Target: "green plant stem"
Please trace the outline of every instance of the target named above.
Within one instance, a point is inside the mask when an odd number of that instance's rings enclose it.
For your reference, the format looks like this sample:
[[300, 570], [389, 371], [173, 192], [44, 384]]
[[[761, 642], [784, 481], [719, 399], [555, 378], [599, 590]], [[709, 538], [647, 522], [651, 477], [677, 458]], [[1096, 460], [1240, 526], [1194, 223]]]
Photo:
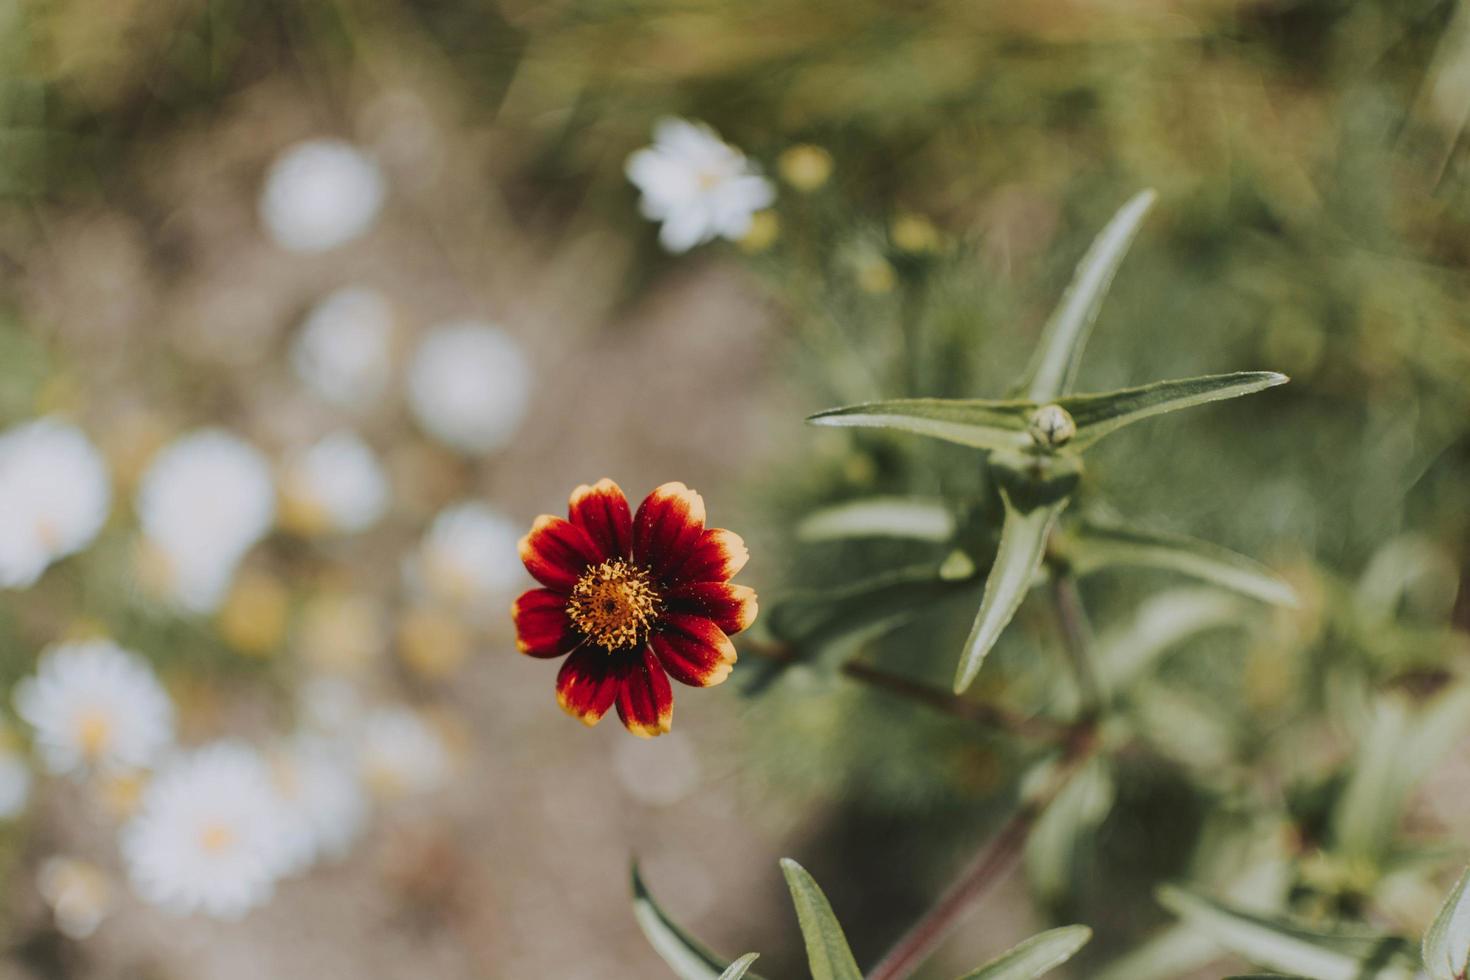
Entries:
[[1103, 691], [1095, 669], [1091, 627], [1074, 578], [1065, 572], [1058, 570], [1051, 576], [1051, 590], [1065, 649], [1077, 681], [1083, 717], [1092, 717], [1100, 710], [1103, 703]]
[[969, 907], [1007, 876], [1018, 861], [1027, 838], [1033, 826], [1080, 766], [1096, 749], [1095, 726], [1090, 720], [1070, 728], [1062, 763], [1047, 786], [1024, 803], [983, 846], [956, 880], [937, 902], [866, 975], [866, 980], [905, 980], [930, 956], [949, 935]]
[[964, 698], [944, 689], [888, 672], [854, 658], [844, 663], [841, 669], [844, 675], [899, 697], [915, 701], [950, 715], [1022, 737], [1060, 742], [1067, 734], [1070, 727], [1043, 718], [1023, 716], [1000, 707]]

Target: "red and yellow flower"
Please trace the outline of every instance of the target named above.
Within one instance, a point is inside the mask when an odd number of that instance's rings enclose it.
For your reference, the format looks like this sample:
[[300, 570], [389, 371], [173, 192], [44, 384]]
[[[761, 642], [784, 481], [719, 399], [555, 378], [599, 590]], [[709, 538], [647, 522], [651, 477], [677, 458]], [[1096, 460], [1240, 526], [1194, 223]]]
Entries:
[[518, 648], [530, 657], [567, 657], [557, 677], [557, 698], [564, 710], [591, 726], [615, 704], [625, 727], [637, 736], [650, 737], [670, 731], [673, 700], [669, 677], [693, 687], [708, 687], [725, 681], [738, 657], [729, 636], [750, 626], [758, 611], [754, 590], [730, 582], [749, 557], [741, 537], [728, 530], [705, 527], [705, 505], [700, 495], [677, 481], [657, 487], [633, 513], [623, 492], [612, 480], [604, 479], [591, 486], [581, 485], [571, 494], [567, 520], [543, 514], [520, 543], [520, 555], [528, 571], [545, 587], [521, 594], [513, 606]]

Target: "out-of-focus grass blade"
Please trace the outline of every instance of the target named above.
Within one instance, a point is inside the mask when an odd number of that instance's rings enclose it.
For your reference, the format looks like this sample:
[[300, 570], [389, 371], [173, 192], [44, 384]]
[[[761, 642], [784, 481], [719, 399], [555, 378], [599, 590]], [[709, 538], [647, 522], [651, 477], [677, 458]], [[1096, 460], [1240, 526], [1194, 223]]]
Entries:
[[864, 538], [896, 538], [941, 543], [950, 540], [956, 532], [956, 520], [949, 508], [941, 501], [918, 498], [883, 496], [850, 501], [814, 511], [801, 521], [796, 529], [798, 538], [805, 541], [825, 541]]
[[1143, 219], [1156, 199], [1154, 190], [1144, 190], [1130, 199], [1096, 238], [1080, 262], [1060, 303], [1045, 326], [1032, 362], [1027, 371], [1026, 397], [1037, 403], [1051, 402], [1071, 390], [1089, 334], [1117, 269], [1135, 237]]
[[862, 975], [855, 962], [844, 934], [825, 896], [812, 877], [796, 861], [783, 858], [780, 863], [790, 891], [805, 942], [812, 980], [862, 980]]
[[1461, 876], [1440, 909], [1434, 921], [1423, 938], [1422, 949], [1423, 963], [1431, 980], [1455, 980], [1465, 977], [1470, 968], [1470, 888], [1470, 868]]
[[1033, 980], [1067, 961], [1091, 939], [1092, 931], [1086, 926], [1072, 925], [1043, 932], [1024, 941], [977, 970], [964, 976], [959, 980]]
[[1022, 512], [1015, 507], [1007, 493], [1001, 490], [1005, 514], [997, 556], [988, 576], [981, 605], [963, 652], [957, 672], [954, 689], [958, 694], [967, 689], [978, 674], [986, 656], [1016, 612], [1030, 587], [1045, 551], [1046, 542], [1058, 515], [1066, 504], [1066, 499]]
[[1416, 970], [1399, 941], [1361, 935], [1315, 933], [1290, 924], [1243, 913], [1178, 888], [1166, 886], [1159, 891], [1160, 902], [1191, 925], [1205, 933], [1229, 951], [1267, 968], [1322, 980], [1413, 980]]
[[[726, 975], [726, 958], [719, 957], [673, 922], [657, 904], [644, 883], [635, 861], [631, 870], [634, 915], [638, 924], [653, 948], [681, 980], [719, 980]], [[748, 960], [743, 971], [734, 976], [746, 976], [751, 980], [760, 980], [753, 974], [748, 974]]]
[[1288, 376], [1275, 372], [1236, 372], [1185, 379], [1168, 380], [1106, 393], [1070, 396], [1057, 401], [1073, 418], [1078, 431], [1068, 447], [1075, 451], [1084, 450], [1105, 436], [1135, 422], [1173, 411], [1211, 402], [1244, 396], [1288, 382]]
[[746, 976], [751, 966], [758, 957], [757, 953], [752, 952], [744, 955], [734, 962], [720, 975], [719, 980], [739, 980]]
[[818, 426], [882, 428], [926, 436], [985, 450], [1024, 449], [1033, 444], [1026, 429], [1033, 406], [1026, 402], [924, 398], [891, 400], [830, 409], [808, 417], [807, 421]]
[[1272, 604], [1295, 607], [1299, 602], [1291, 587], [1265, 567], [1251, 559], [1216, 545], [1179, 535], [1166, 534], [1127, 526], [1085, 522], [1066, 537], [1067, 553], [1076, 574], [1085, 575], [1110, 566], [1150, 567], [1178, 572]]

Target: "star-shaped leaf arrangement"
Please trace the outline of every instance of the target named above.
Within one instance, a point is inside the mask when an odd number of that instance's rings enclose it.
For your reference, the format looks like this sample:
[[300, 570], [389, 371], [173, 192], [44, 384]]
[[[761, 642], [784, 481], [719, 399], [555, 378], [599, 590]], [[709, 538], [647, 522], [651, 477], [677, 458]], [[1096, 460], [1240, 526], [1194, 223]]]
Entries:
[[[986, 451], [1005, 511], [996, 559], [986, 580], [982, 601], [956, 673], [955, 690], [962, 693], [974, 681], [986, 656], [1017, 611], [1047, 553], [1050, 538], [1082, 475], [1082, 453], [1118, 429], [1168, 412], [1254, 393], [1287, 382], [1287, 376], [1273, 372], [1240, 372], [1164, 381], [1103, 393], [1075, 395], [1072, 391], [1084, 348], [1106, 292], [1143, 219], [1155, 200], [1154, 191], [1143, 191], [1119, 211], [1085, 254], [1063, 299], [1047, 323], [1019, 390], [1024, 397], [997, 400], [919, 398], [875, 402], [831, 409], [809, 417], [814, 425], [890, 429], [939, 439]], [[1109, 565], [1153, 565], [1192, 574], [1268, 601], [1292, 604], [1291, 589], [1256, 563], [1211, 545], [1119, 526], [1100, 528], [1085, 523], [1070, 539], [1082, 573]], [[847, 523], [862, 512], [871, 534], [875, 516], [899, 517], [931, 534], [942, 523], [891, 507], [848, 512]]]

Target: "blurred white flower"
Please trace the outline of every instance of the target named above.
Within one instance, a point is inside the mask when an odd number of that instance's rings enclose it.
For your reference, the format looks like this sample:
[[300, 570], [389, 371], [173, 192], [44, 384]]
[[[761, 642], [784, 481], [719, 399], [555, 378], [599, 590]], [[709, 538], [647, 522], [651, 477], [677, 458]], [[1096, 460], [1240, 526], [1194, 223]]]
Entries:
[[7, 727], [0, 729], [0, 820], [13, 819], [22, 813], [29, 800], [32, 781], [32, 774], [28, 762], [14, 742], [14, 736]]
[[369, 288], [353, 286], [340, 289], [321, 300], [306, 317], [292, 345], [290, 361], [298, 377], [321, 399], [343, 407], [360, 409], [370, 406], [382, 395], [391, 377], [394, 322], [391, 306], [382, 294]]
[[286, 873], [299, 872], [322, 860], [334, 860], [343, 857], [365, 828], [368, 814], [368, 801], [350, 753], [317, 736], [298, 735], [269, 754], [273, 779], [287, 819]]
[[447, 507], [434, 518], [417, 552], [405, 565], [405, 575], [411, 587], [442, 603], [470, 613], [500, 611], [506, 600], [526, 583], [526, 573], [519, 557], [518, 545], [522, 532], [520, 525], [484, 503], [469, 501]]
[[295, 529], [308, 532], [327, 531], [350, 533], [363, 531], [375, 524], [385, 513], [389, 498], [389, 480], [375, 452], [355, 433], [341, 431], [330, 435], [291, 456], [286, 462], [282, 483], [288, 521]]
[[0, 435], [0, 587], [23, 588], [32, 585], [50, 563], [87, 547], [105, 522], [111, 506], [111, 487], [106, 465], [93, 444], [75, 426], [47, 417], [17, 426]]
[[35, 730], [35, 745], [44, 765], [54, 773], [79, 773], [85, 771], [122, 772], [150, 767], [173, 740], [174, 706], [148, 663], [141, 657], [105, 639], [59, 644], [42, 653], [35, 674], [22, 680], [13, 691], [16, 711]]
[[343, 678], [329, 675], [315, 675], [306, 679], [297, 687], [297, 710], [300, 723], [317, 734], [333, 737], [344, 736], [354, 731], [363, 720], [365, 713], [362, 695], [355, 684]]
[[631, 154], [624, 169], [629, 179], [642, 193], [640, 207], [645, 217], [662, 223], [659, 240], [669, 252], [682, 252], [716, 237], [738, 240], [750, 229], [753, 214], [774, 203], [775, 186], [761, 175], [740, 151], [722, 141], [708, 125], [667, 117], [655, 124], [653, 144]]
[[146, 539], [164, 566], [165, 588], [180, 605], [193, 612], [211, 612], [220, 604], [243, 554], [269, 530], [275, 515], [275, 493], [268, 463], [258, 450], [224, 430], [206, 429], [183, 436], [157, 453], [141, 479], [135, 504]]
[[146, 901], [179, 915], [200, 911], [221, 919], [236, 919], [269, 900], [290, 856], [289, 821], [272, 780], [271, 768], [260, 754], [241, 742], [219, 741], [177, 758], [151, 781], [144, 792], [137, 816], [124, 828], [119, 842], [132, 887]]
[[367, 787], [378, 798], [390, 801], [432, 792], [445, 783], [451, 768], [448, 748], [439, 732], [422, 715], [408, 708], [379, 708], [368, 718], [358, 739], [360, 772]]
[[477, 321], [457, 321], [437, 326], [424, 337], [413, 357], [408, 376], [408, 401], [415, 418], [426, 432], [451, 447], [467, 453], [486, 453], [506, 446], [525, 416], [531, 391], [530, 364], [519, 343], [496, 326]]
[[53, 856], [43, 861], [38, 872], [37, 885], [39, 893], [52, 910], [58, 929], [71, 939], [83, 939], [93, 934], [115, 905], [115, 890], [107, 873], [92, 863], [71, 857]]
[[287, 147], [274, 161], [267, 174], [259, 205], [260, 217], [269, 235], [279, 246], [292, 252], [313, 253], [334, 249], [364, 234], [377, 218], [385, 196], [385, 181], [378, 165], [350, 143], [335, 139], [312, 139]]

